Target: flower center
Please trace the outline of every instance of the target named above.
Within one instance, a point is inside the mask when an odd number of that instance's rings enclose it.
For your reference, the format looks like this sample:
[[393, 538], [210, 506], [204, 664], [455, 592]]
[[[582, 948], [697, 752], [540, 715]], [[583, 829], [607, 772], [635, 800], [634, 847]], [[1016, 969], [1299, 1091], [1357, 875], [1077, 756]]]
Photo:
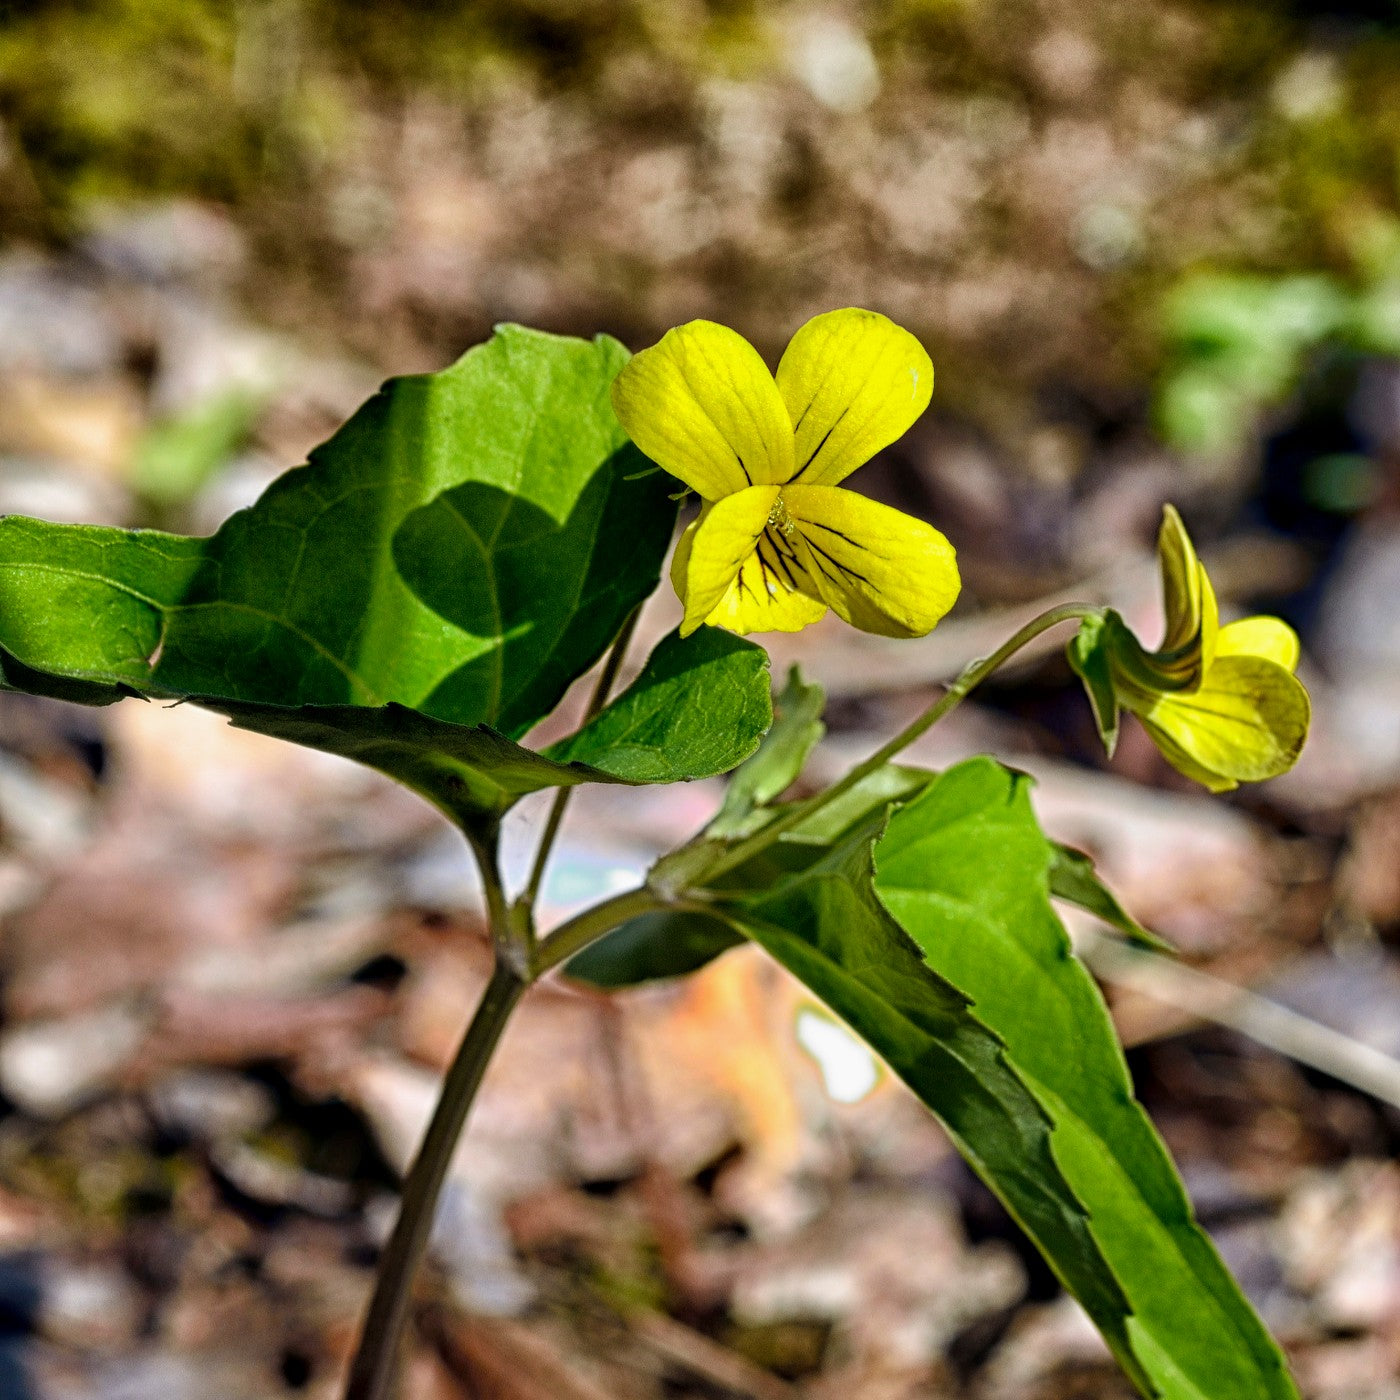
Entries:
[[789, 539], [797, 527], [789, 513], [780, 493], [772, 506], [768, 519], [768, 526], [776, 528], [785, 539]]

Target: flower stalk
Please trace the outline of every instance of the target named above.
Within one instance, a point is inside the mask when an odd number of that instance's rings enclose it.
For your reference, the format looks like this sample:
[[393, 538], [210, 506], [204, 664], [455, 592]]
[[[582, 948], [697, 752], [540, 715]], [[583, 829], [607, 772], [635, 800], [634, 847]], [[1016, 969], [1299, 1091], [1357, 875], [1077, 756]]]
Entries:
[[[572, 787], [560, 787], [553, 800], [530, 873], [518, 904], [532, 911], [541, 890], [550, 854], [562, 824], [563, 817], [573, 791]], [[620, 671], [625, 654], [636, 628], [641, 610], [639, 605], [627, 618], [604, 663], [583, 720], [585, 724], [599, 713], [607, 702]]]
[[1089, 605], [1074, 602], [1051, 608], [1027, 623], [993, 653], [969, 664], [932, 705], [872, 755], [848, 771], [839, 781], [806, 801], [795, 805], [747, 838], [728, 848], [705, 872], [707, 880], [716, 878], [748, 862], [788, 831], [806, 821], [889, 762], [951, 712], [977, 687], [1026, 645], [1045, 632], [1066, 621], [1079, 621], [1099, 611]]

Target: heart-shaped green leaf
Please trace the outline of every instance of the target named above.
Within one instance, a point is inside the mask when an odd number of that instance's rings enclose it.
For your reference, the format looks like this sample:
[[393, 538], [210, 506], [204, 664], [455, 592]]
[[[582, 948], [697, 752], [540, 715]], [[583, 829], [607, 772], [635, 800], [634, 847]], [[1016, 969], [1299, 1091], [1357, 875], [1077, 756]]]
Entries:
[[510, 743], [551, 710], [571, 682], [595, 662], [631, 611], [654, 587], [675, 519], [666, 482], [628, 442], [609, 404], [608, 389], [627, 352], [607, 337], [588, 342], [508, 326], [441, 373], [392, 380], [329, 441], [208, 539], [0, 518], [0, 685], [102, 704], [130, 694], [194, 699], [229, 713], [240, 724], [370, 761], [460, 811], [498, 810], [521, 790], [591, 776], [587, 767], [549, 762]]

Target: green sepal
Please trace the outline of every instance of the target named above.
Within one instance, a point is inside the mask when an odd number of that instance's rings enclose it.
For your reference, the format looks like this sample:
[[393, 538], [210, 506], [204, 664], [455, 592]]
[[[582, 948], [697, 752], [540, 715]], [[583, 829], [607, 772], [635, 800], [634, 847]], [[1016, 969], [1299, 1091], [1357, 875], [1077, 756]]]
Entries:
[[1109, 636], [1112, 626], [1109, 612], [1091, 614], [1083, 619], [1076, 633], [1067, 645], [1066, 652], [1070, 666], [1083, 682], [1099, 734], [1108, 757], [1113, 757], [1119, 733], [1120, 706], [1114, 685]]

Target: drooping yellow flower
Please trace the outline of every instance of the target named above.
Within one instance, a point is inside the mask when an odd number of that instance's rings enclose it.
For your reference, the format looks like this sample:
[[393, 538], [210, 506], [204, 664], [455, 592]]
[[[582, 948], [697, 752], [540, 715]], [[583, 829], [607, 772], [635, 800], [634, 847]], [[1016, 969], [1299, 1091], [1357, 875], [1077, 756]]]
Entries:
[[1149, 653], [1114, 610], [1087, 618], [1069, 649], [1070, 663], [1085, 682], [1105, 744], [1111, 753], [1116, 740], [1119, 704], [1136, 714], [1163, 755], [1178, 770], [1216, 793], [1279, 775], [1294, 765], [1305, 742], [1310, 718], [1309, 696], [1294, 674], [1300, 647], [1294, 630], [1277, 617], [1255, 616], [1220, 626], [1214, 591], [1176, 509], [1167, 505], [1157, 544], [1167, 626], [1160, 648]]
[[847, 308], [817, 316], [798, 331], [782, 357], [775, 379], [751, 345], [730, 328], [700, 319], [671, 330], [656, 345], [636, 354], [615, 380], [611, 396], [620, 421], [640, 449], [702, 498], [699, 518], [685, 531], [674, 555], [670, 578], [686, 610], [680, 633], [687, 636], [704, 622], [736, 632], [796, 631], [820, 619], [829, 607], [850, 624], [889, 637], [925, 635], [950, 608], [961, 587], [953, 547], [930, 525], [841, 488], [837, 483], [906, 431], [930, 402], [934, 369], [915, 337], [877, 313]]

